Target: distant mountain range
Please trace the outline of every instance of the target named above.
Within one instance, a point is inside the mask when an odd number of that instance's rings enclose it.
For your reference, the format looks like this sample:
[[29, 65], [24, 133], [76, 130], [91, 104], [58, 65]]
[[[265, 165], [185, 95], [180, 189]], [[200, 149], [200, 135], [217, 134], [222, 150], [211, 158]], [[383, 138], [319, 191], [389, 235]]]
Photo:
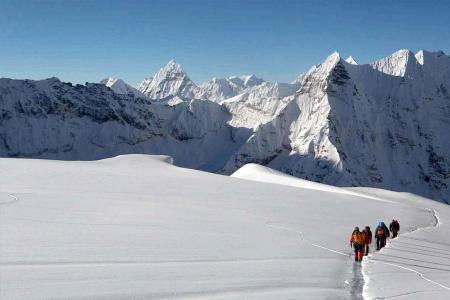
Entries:
[[443, 201], [450, 202], [450, 59], [445, 53], [421, 51], [415, 54], [407, 50], [401, 50], [372, 64], [359, 65], [351, 56], [345, 60], [335, 52], [321, 64], [314, 66], [291, 83], [274, 83], [265, 81], [253, 75], [214, 79], [197, 86], [175, 61], [171, 61], [151, 78], [147, 78], [136, 89], [119, 79], [107, 78], [99, 84], [73, 85], [54, 78], [39, 81], [27, 80], [0, 79], [0, 157], [28, 157], [73, 160], [91, 160], [129, 153], [167, 154], [172, 156], [177, 165], [215, 172], [229, 174], [247, 163], [259, 163], [308, 180], [343, 186], [368, 186], [415, 193]]

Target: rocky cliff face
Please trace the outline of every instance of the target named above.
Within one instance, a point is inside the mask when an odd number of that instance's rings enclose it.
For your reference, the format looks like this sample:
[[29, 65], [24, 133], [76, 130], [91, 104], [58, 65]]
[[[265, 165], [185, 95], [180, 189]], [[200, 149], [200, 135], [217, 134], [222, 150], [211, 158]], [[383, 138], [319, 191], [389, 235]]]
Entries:
[[401, 50], [388, 57], [367, 65], [358, 65], [353, 58], [344, 60], [335, 52], [321, 64], [313, 67], [291, 84], [269, 83], [252, 76], [243, 76], [211, 81], [199, 86], [193, 83], [179, 65], [172, 61], [152, 78], [142, 82], [139, 93], [128, 92], [127, 85], [90, 84], [73, 86], [53, 78], [41, 81], [0, 79], [0, 155], [6, 157], [33, 157], [67, 159], [96, 159], [124, 153], [170, 154], [178, 165], [229, 174], [247, 163], [259, 163], [302, 178], [343, 186], [370, 186], [410, 192], [450, 202], [450, 139], [446, 138], [450, 129], [450, 58], [442, 52], [421, 51], [415, 54], [407, 50]]

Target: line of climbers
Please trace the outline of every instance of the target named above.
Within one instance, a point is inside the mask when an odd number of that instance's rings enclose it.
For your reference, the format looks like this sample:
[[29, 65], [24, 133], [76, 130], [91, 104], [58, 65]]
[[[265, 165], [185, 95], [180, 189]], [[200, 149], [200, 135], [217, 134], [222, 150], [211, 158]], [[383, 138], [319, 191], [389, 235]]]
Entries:
[[[355, 261], [362, 261], [363, 257], [369, 255], [369, 247], [372, 242], [372, 234], [371, 230], [369, 226], [365, 226], [364, 230], [360, 231], [359, 227], [355, 227], [355, 228], [351, 235], [350, 240], [350, 245], [354, 250], [355, 257]], [[400, 230], [400, 226], [398, 220], [392, 220], [388, 229], [384, 222], [380, 222], [378, 226], [376, 227], [374, 236], [376, 240], [377, 251], [381, 249], [386, 245], [386, 241], [392, 231], [392, 238], [396, 238]]]

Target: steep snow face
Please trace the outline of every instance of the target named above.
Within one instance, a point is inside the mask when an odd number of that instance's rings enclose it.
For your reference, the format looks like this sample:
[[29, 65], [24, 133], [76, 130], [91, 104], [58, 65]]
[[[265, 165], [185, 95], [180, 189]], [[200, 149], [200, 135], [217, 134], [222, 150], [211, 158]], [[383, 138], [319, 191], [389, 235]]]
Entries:
[[210, 81], [206, 82], [199, 86], [199, 87], [196, 91], [196, 97], [200, 99], [206, 99], [218, 102], [225, 99], [232, 97], [236, 95], [242, 91], [241, 88], [235, 85], [226, 78], [220, 79], [214, 78]]
[[298, 84], [273, 83], [265, 82], [257, 86], [248, 89], [239, 95], [225, 100], [220, 103], [228, 109], [232, 115], [232, 118], [229, 124], [235, 127], [256, 128], [260, 125], [268, 122], [278, 115], [281, 110], [285, 107], [292, 97], [299, 86]]
[[238, 86], [244, 87], [246, 88], [256, 86], [261, 84], [265, 81], [263, 79], [259, 78], [252, 74], [252, 75], [233, 76], [228, 79], [231, 83], [232, 82]]
[[350, 64], [357, 65], [359, 64], [354, 60], [355, 59], [351, 56], [349, 56], [345, 61]]
[[407, 71], [411, 73], [412, 71], [413, 73], [419, 63], [416, 59], [414, 54], [409, 50], [403, 49], [398, 51], [387, 57], [377, 61], [371, 64], [373, 68], [379, 71], [389, 75], [405, 77]]
[[[306, 74], [301, 87], [297, 93], [273, 120], [258, 127], [256, 131], [252, 136], [229, 161], [224, 171], [228, 173], [248, 163], [255, 163], [274, 166], [274, 161], [277, 157], [277, 166], [284, 171], [293, 174], [293, 170], [298, 171], [294, 174], [301, 177], [320, 168], [322, 174], [328, 173], [331, 167], [317, 166], [314, 161], [325, 155], [329, 160], [334, 159], [334, 164], [339, 164], [339, 156], [328, 139], [328, 127], [327, 116], [330, 111], [326, 90], [327, 86], [326, 79], [333, 67], [341, 61], [338, 53], [333, 53], [323, 64], [314, 67]], [[327, 155], [323, 152], [316, 155], [316, 149], [327, 149]], [[291, 153], [296, 155], [291, 157]]]
[[169, 100], [174, 97], [177, 97], [184, 100], [189, 100], [194, 98], [194, 91], [197, 87], [189, 78], [178, 63], [175, 62], [175, 60], [171, 60], [166, 66], [158, 71], [151, 81], [147, 79], [142, 82], [139, 87], [139, 91], [141, 92], [149, 98], [160, 101], [164, 101]]
[[110, 77], [105, 79], [100, 82], [101, 83], [112, 89], [115, 93], [129, 95], [127, 94], [131, 94], [137, 97], [145, 97], [143, 94], [136, 89], [124, 82], [123, 80]]
[[153, 77], [148, 77], [150, 78], [145, 78], [139, 85], [137, 89], [141, 92], [146, 89], [153, 79]]
[[55, 78], [41, 81], [0, 79], [0, 157], [33, 157], [76, 160], [89, 160], [103, 158], [125, 153], [142, 153], [169, 154], [175, 158], [175, 164], [213, 171], [223, 166], [227, 157], [236, 146], [237, 140], [233, 136], [232, 129], [227, 123], [230, 117], [226, 109], [213, 102], [196, 100], [182, 102], [171, 106], [152, 102], [146, 98], [137, 98], [131, 94], [125, 95], [117, 94], [102, 84], [75, 85], [61, 82]]
[[449, 200], [450, 174], [449, 139], [442, 138], [450, 128], [450, 101], [449, 58], [441, 53], [419, 53], [423, 58], [423, 64], [418, 63], [414, 55], [406, 51], [401, 51], [372, 65], [353, 65], [341, 60], [337, 54], [333, 54], [321, 65], [312, 68], [305, 76], [299, 92], [273, 120], [259, 127], [252, 136], [229, 161], [223, 172], [229, 173], [247, 163], [263, 164], [306, 179], [338, 185], [372, 186], [412, 192], [430, 197]]
[[253, 75], [244, 75], [242, 76], [234, 76], [232, 77], [219, 79], [215, 78], [209, 81], [204, 83], [198, 87], [195, 92], [196, 98], [201, 99], [206, 99], [218, 102], [235, 96], [245, 91], [247, 89], [261, 84], [265, 81]]

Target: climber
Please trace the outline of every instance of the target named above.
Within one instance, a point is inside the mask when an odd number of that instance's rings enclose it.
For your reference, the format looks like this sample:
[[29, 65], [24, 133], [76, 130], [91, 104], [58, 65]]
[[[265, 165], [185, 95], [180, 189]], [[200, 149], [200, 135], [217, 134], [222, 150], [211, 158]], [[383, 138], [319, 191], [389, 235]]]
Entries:
[[375, 232], [375, 236], [377, 243], [377, 250], [379, 250], [385, 246], [386, 244], [386, 240], [390, 235], [389, 229], [387, 227], [384, 222], [380, 222], [378, 226], [376, 227]]
[[398, 221], [394, 219], [390, 224], [389, 228], [392, 233], [392, 238], [398, 237], [397, 236], [400, 229], [400, 226]]
[[372, 242], [372, 233], [369, 226], [365, 226], [365, 228], [362, 232], [364, 237], [364, 244], [365, 248], [364, 250], [364, 254], [366, 257], [369, 253], [369, 247]]
[[351, 235], [350, 240], [350, 247], [353, 247], [355, 256], [355, 261], [362, 261], [363, 255], [364, 238], [362, 232], [360, 232], [358, 227], [355, 227], [355, 228]]

